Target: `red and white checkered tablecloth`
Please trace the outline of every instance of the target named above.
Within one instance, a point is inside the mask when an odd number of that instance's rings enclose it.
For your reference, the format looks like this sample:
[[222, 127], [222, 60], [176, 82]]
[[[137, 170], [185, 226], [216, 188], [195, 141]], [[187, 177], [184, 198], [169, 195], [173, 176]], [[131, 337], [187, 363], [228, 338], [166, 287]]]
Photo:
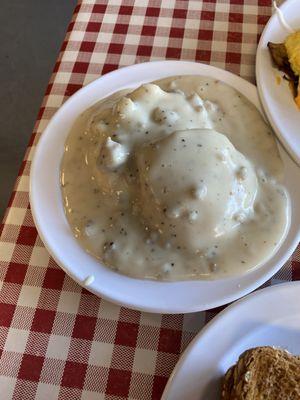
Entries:
[[[38, 235], [32, 219], [28, 197], [30, 167], [36, 144], [51, 117], [61, 104], [78, 89], [105, 73], [122, 66], [144, 61], [162, 59], [181, 59], [205, 62], [228, 70], [254, 82], [255, 52], [259, 36], [271, 13], [271, 0], [83, 0], [76, 7], [45, 95], [38, 117], [0, 232], [0, 400], [105, 399], [159, 399], [169, 376], [183, 350], [203, 325], [215, 314], [217, 310], [185, 315], [159, 315], [137, 312], [103, 301], [79, 286], [60, 269], [50, 257]], [[300, 279], [299, 247], [293, 257], [269, 283]]]

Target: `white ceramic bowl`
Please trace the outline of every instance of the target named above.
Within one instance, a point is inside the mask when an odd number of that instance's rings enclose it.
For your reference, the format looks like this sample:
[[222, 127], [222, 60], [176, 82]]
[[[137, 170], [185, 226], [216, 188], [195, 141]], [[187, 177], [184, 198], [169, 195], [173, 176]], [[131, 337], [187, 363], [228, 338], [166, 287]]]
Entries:
[[79, 114], [99, 100], [119, 90], [130, 87], [134, 88], [145, 82], [176, 75], [202, 75], [222, 80], [242, 93], [259, 108], [260, 107], [255, 86], [228, 72], [203, 64], [179, 61], [161, 61], [130, 66], [107, 74], [77, 92], [61, 107], [52, 119], [43, 133], [38, 144], [32, 166], [30, 184], [30, 198], [33, 216], [40, 236], [51, 255], [67, 274], [82, 285], [87, 276], [94, 275], [95, 281], [87, 288], [94, 293], [106, 299], [131, 308], [152, 312], [167, 313], [182, 313], [199, 311], [222, 305], [237, 299], [253, 290], [263, 283], [279, 270], [292, 253], [299, 240], [300, 215], [297, 209], [297, 203], [300, 204], [300, 194], [294, 182], [300, 182], [300, 171], [290, 159], [285, 152], [281, 151], [285, 166], [286, 184], [291, 196], [291, 225], [285, 241], [275, 255], [261, 267], [249, 273], [240, 276], [212, 281], [200, 281], [163, 282], [135, 279], [119, 274], [106, 267], [83, 250], [74, 238], [64, 213], [62, 198], [59, 182], [60, 165], [64, 150], [64, 144], [70, 129]]

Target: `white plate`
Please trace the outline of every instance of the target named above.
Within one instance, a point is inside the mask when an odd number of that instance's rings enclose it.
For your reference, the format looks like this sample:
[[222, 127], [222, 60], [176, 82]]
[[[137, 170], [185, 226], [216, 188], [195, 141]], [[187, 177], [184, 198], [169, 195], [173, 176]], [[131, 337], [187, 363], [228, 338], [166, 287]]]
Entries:
[[177, 364], [168, 382], [161, 400], [220, 400], [220, 381], [225, 372], [235, 363], [242, 352], [250, 348], [269, 345], [284, 348], [296, 355], [300, 355], [300, 309], [299, 305], [300, 289], [300, 282], [292, 282], [266, 288], [256, 292], [235, 303], [227, 308], [211, 321], [195, 338], [188, 347]]
[[292, 183], [300, 181], [300, 171], [283, 151], [287, 179], [286, 184], [291, 196], [291, 213], [292, 223], [286, 239], [276, 254], [266, 263], [256, 270], [243, 276], [212, 281], [161, 282], [135, 279], [121, 275], [104, 266], [83, 250], [74, 238], [64, 213], [59, 181], [60, 164], [64, 149], [65, 140], [72, 125], [80, 113], [100, 99], [126, 87], [136, 87], [144, 82], [179, 74], [198, 74], [222, 80], [241, 92], [259, 108], [259, 102], [255, 86], [228, 72], [209, 66], [190, 62], [170, 61], [146, 63], [121, 69], [105, 75], [79, 91], [66, 102], [55, 115], [42, 135], [38, 145], [31, 170], [30, 191], [30, 198], [33, 215], [38, 231], [49, 252], [60, 266], [80, 285], [88, 275], [95, 275], [95, 280], [87, 289], [106, 299], [131, 308], [153, 312], [166, 313], [183, 313], [204, 310], [231, 302], [255, 289], [278, 271], [294, 250], [298, 242], [300, 226], [300, 214], [297, 210], [297, 203], [300, 204], [300, 193]]
[[[282, 79], [280, 84], [276, 84], [276, 77], [283, 76], [283, 73], [273, 66], [267, 45], [269, 41], [277, 43], [283, 42], [289, 33], [282, 27], [277, 14], [274, 14], [269, 21], [263, 32], [258, 46], [256, 62], [256, 76], [259, 95], [268, 118], [276, 134], [297, 163], [300, 164], [300, 112], [295, 103], [290, 89], [287, 82]], [[300, 7], [299, 0], [287, 0], [280, 8], [288, 24], [293, 28], [300, 29]]]

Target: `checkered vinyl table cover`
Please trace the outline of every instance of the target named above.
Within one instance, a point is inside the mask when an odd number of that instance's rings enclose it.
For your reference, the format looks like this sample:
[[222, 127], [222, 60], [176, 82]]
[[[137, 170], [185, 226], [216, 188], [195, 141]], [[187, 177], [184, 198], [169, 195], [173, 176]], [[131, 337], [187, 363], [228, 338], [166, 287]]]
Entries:
[[[208, 63], [231, 71], [253, 82], [255, 55], [258, 38], [271, 13], [271, 0], [196, 0], [192, 1], [176, 0], [83, 0], [76, 7], [45, 95], [38, 117], [0, 232], [0, 399], [46, 399], [89, 399], [159, 399], [169, 376], [183, 350], [199, 330], [219, 310], [183, 315], [156, 315], [134, 311], [103, 301], [79, 286], [61, 270], [49, 256], [34, 226], [28, 198], [30, 166], [38, 139], [52, 116], [61, 104], [78, 89], [105, 73], [123, 66], [145, 61], [163, 59], [183, 59]], [[268, 284], [300, 279], [299, 248], [292, 258]]]

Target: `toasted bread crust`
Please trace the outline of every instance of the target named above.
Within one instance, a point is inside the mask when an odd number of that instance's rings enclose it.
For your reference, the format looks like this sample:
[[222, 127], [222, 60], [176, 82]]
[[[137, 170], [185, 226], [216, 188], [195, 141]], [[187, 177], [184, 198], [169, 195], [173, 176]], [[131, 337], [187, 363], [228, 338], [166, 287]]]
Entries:
[[228, 370], [224, 377], [222, 391], [221, 400], [300, 400], [300, 357], [294, 356], [283, 350], [270, 347], [258, 347], [246, 351], [240, 356], [238, 362]]

